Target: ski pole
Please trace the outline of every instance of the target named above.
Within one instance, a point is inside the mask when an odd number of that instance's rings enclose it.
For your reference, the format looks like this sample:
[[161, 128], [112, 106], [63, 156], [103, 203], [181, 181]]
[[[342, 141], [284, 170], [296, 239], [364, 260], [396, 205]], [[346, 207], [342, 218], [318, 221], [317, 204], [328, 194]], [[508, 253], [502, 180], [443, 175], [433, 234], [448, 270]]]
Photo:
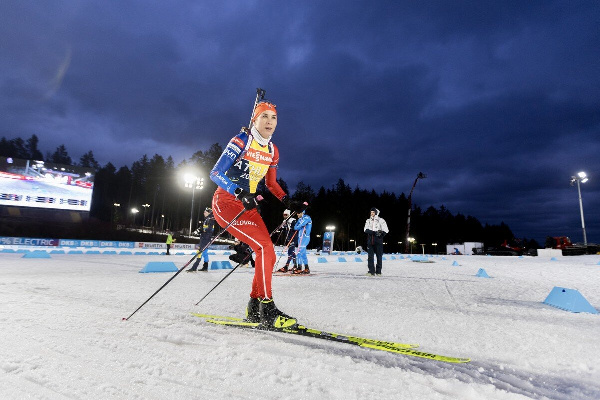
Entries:
[[[237, 268], [245, 263], [248, 257], [248, 255], [243, 261], [239, 263], [228, 273], [211, 289], [194, 305], [198, 305], [201, 302], [213, 291], [228, 277], [234, 272]], [[270, 234], [271, 237], [275, 232], [283, 227], [292, 216], [291, 214], [287, 219], [286, 219], [276, 228]], [[304, 201], [303, 206], [304, 206], [303, 210], [304, 210], [308, 207], [308, 203]], [[251, 253], [249, 255], [251, 258]]]
[[[178, 275], [197, 257], [197, 253], [169, 279], [157, 290], [130, 315], [127, 317], [122, 320], [128, 320], [140, 309], [147, 303], [157, 294]], [[205, 250], [233, 224], [247, 209], [242, 209], [223, 230], [213, 237], [209, 242], [200, 252], [201, 253]]]
[[252, 120], [254, 112], [254, 111], [259, 101], [263, 100], [266, 93], [266, 90], [259, 88], [257, 88], [257, 93], [251, 115], [250, 121], [247, 128], [243, 127], [242, 129], [247, 130], [248, 133], [253, 125]]

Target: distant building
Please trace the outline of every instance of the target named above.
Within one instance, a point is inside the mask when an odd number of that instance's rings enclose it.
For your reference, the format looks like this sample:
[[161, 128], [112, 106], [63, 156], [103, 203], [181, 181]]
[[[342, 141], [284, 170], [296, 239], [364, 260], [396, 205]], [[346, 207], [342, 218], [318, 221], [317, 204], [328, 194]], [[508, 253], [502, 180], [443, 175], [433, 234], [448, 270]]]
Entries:
[[462, 254], [466, 255], [483, 254], [484, 248], [484, 244], [481, 242], [465, 242], [463, 243], [447, 244], [447, 254]]

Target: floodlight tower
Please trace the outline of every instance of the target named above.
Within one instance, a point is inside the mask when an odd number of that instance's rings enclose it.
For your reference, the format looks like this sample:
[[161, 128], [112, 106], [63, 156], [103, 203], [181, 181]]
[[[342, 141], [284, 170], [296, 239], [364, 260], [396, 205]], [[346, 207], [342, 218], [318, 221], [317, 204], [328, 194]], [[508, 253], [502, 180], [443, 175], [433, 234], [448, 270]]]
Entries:
[[194, 194], [195, 190], [199, 190], [203, 189], [204, 179], [190, 173], [184, 175], [185, 188], [191, 188], [192, 190], [191, 213], [190, 217], [189, 230], [189, 234], [191, 237], [192, 231], [193, 214], [194, 202]]
[[580, 183], [585, 183], [589, 180], [585, 172], [580, 172], [576, 175], [571, 177], [570, 183], [572, 187], [576, 181], [577, 185], [580, 211], [582, 228], [583, 232], [584, 245], [588, 246], [587, 245], [587, 240], [585, 227], [583, 210]]
[[408, 216], [406, 229], [406, 233], [405, 238], [406, 236], [405, 249], [405, 253], [409, 252], [410, 243], [409, 238], [410, 240], [409, 234], [410, 236], [410, 221], [411, 217], [412, 199], [412, 194], [419, 179], [423, 179], [427, 177], [427, 175], [421, 172], [419, 172], [415, 180], [408, 197]]

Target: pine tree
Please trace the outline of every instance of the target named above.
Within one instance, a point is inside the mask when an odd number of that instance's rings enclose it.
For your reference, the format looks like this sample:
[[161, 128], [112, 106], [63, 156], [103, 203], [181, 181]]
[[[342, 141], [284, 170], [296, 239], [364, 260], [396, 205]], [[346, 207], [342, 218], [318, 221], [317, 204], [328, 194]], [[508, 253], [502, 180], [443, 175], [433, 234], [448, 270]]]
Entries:
[[50, 156], [50, 160], [52, 163], [59, 164], [72, 165], [72, 160], [68, 153], [64, 144], [61, 144], [61, 145], [57, 147], [55, 152]]
[[86, 153], [80, 157], [80, 160], [79, 165], [83, 167], [92, 168], [97, 171], [101, 168], [99, 164], [95, 159], [92, 151], [91, 150], [87, 153]]

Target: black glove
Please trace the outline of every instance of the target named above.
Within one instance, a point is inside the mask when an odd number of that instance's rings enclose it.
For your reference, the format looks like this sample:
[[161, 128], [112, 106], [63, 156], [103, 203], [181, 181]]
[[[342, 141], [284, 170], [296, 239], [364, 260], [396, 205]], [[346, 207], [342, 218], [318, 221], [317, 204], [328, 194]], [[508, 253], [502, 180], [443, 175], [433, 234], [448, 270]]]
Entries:
[[376, 234], [377, 237], [382, 237], [384, 234], [385, 233], [381, 230], [378, 230]]
[[240, 200], [246, 210], [251, 210], [257, 208], [258, 204], [257, 200], [256, 199], [256, 195], [250, 193], [246, 191], [241, 188], [237, 188], [235, 191], [235, 195], [236, 199]]
[[281, 201], [282, 201], [286, 208], [293, 212], [294, 213], [296, 213], [304, 211], [305, 207], [303, 203], [299, 201], [291, 200], [286, 196], [284, 196]]

